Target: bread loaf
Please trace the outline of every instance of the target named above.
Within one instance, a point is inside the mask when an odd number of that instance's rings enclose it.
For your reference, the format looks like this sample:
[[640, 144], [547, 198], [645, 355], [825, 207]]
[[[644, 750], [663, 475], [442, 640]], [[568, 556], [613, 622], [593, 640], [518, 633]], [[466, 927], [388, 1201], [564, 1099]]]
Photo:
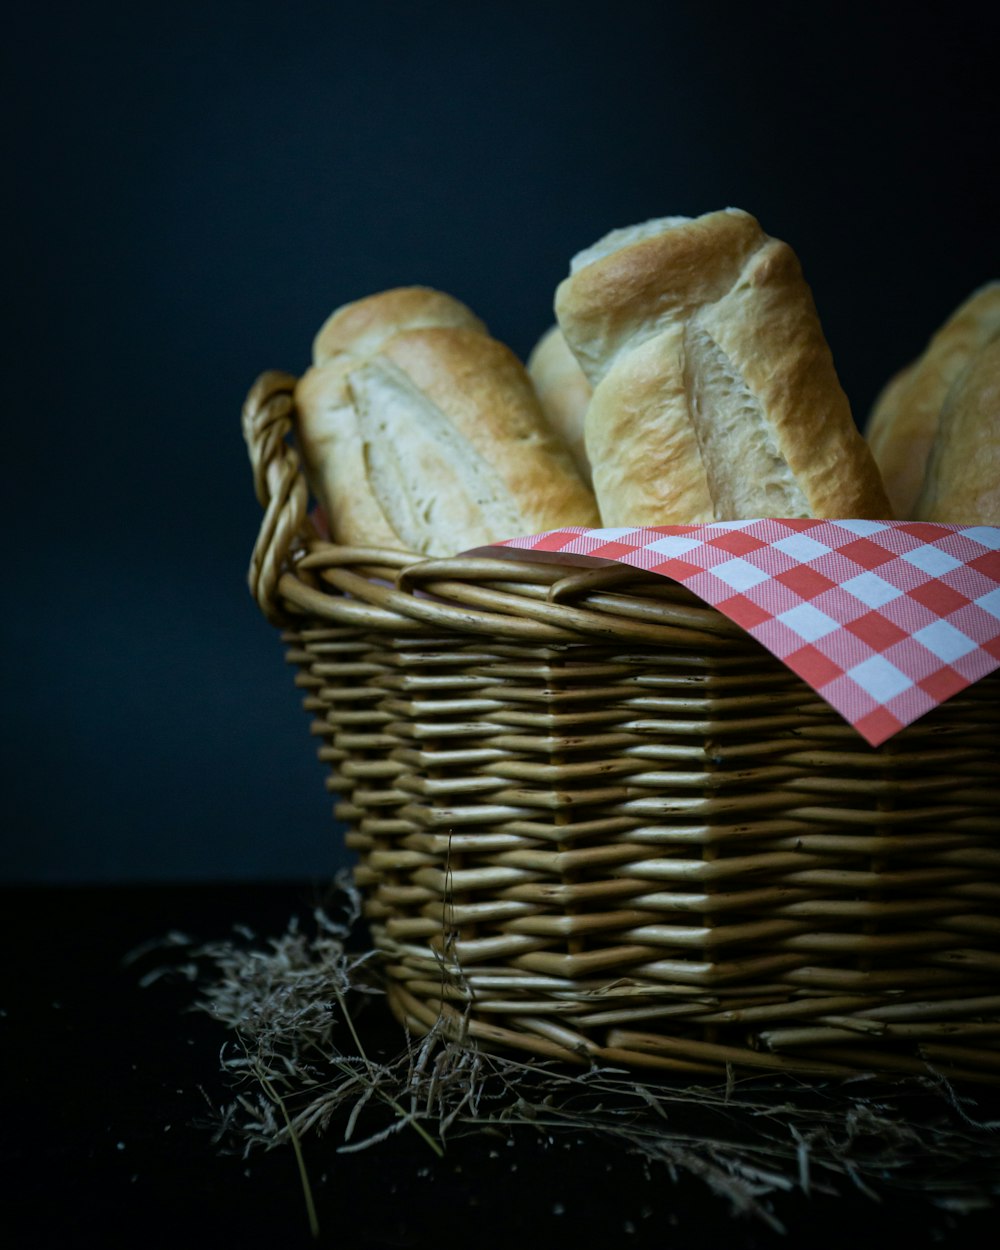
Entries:
[[789, 245], [768, 237], [752, 216], [735, 208], [694, 218], [665, 218], [613, 233], [576, 257], [555, 298], [558, 322], [595, 390], [585, 418], [585, 439], [604, 525], [692, 523], [763, 516], [886, 517], [890, 510], [876, 466], [855, 427], [799, 263]]
[[370, 487], [393, 528], [409, 549], [428, 555], [444, 555], [507, 538], [572, 524], [588, 526], [600, 523], [594, 499], [574, 467], [570, 453], [545, 420], [525, 368], [506, 347], [486, 335], [462, 326], [405, 331], [385, 341], [380, 351], [350, 372], [350, 384], [358, 413]]
[[296, 392], [300, 440], [337, 541], [358, 543], [370, 525], [382, 536], [376, 541], [425, 555], [442, 556], [510, 537], [569, 524], [597, 525], [598, 516], [593, 497], [575, 469], [568, 448], [546, 422], [524, 366], [457, 300], [425, 288], [407, 288], [378, 295], [335, 312], [317, 336], [314, 352], [317, 363], [301, 380]]
[[890, 501], [899, 518], [921, 518], [917, 505], [947, 393], [972, 360], [1000, 330], [1000, 282], [995, 281], [982, 286], [960, 305], [934, 334], [921, 356], [892, 378], [875, 401], [866, 428], [866, 437], [882, 475]]
[[422, 286], [391, 288], [343, 306], [333, 312], [316, 335], [313, 344], [313, 363], [319, 365], [345, 353], [364, 358], [373, 355], [386, 339], [404, 330], [432, 326], [464, 326], [486, 334], [486, 328], [467, 306], [446, 293]]
[[301, 378], [295, 391], [296, 434], [307, 480], [326, 517], [331, 535], [337, 543], [403, 549], [406, 544], [394, 529], [370, 487], [356, 405], [348, 381], [350, 370], [401, 329], [438, 325], [461, 325], [485, 332], [482, 322], [461, 302], [444, 293], [416, 285], [377, 293], [337, 308], [320, 329], [313, 342], [313, 365]]
[[921, 493], [913, 509], [913, 517], [942, 523], [972, 525], [1000, 525], [1000, 336], [999, 332], [976, 354], [953, 382], [944, 399]]
[[337, 543], [348, 546], [369, 546], [403, 550], [403, 544], [368, 486], [363, 446], [354, 400], [348, 385], [348, 372], [358, 362], [352, 357], [338, 357], [307, 370], [297, 384], [294, 397], [296, 413], [296, 438], [306, 477], [313, 494], [321, 505], [331, 537]]
[[528, 357], [527, 368], [543, 411], [548, 421], [567, 444], [579, 474], [590, 485], [591, 470], [584, 443], [584, 416], [592, 394], [591, 387], [576, 358], [570, 350], [558, 325], [553, 325], [540, 339]]

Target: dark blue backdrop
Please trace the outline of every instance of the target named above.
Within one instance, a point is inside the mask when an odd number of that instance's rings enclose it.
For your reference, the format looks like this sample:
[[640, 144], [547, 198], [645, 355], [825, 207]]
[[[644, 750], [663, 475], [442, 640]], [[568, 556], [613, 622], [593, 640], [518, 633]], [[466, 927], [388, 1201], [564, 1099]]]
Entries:
[[4, 491], [8, 512], [3, 654], [5, 666], [3, 878], [33, 880], [328, 876], [342, 859], [306, 720], [273, 632], [258, 616], [242, 580], [258, 519], [237, 418], [246, 387], [264, 367], [304, 368], [312, 335], [333, 306], [384, 287], [421, 281], [460, 296], [521, 354], [551, 321], [551, 297], [571, 254], [610, 228], [653, 216], [742, 206], [798, 249], [843, 380], [860, 419], [887, 375], [917, 352], [930, 331], [973, 287], [998, 274], [997, 22], [953, 3], [932, 16], [894, 5], [860, 14], [833, 4], [572, 3], [181, 3], [31, 5], [7, 29], [3, 86], [14, 125], [4, 200], [11, 246]]

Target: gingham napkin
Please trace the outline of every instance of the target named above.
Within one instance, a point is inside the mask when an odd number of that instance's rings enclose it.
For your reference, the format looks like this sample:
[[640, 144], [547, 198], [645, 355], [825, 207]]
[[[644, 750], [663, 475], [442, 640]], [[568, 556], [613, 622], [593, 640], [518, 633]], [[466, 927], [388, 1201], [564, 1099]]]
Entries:
[[825, 699], [874, 746], [1000, 666], [1000, 527], [862, 520], [758, 519], [696, 526], [596, 529], [573, 527], [509, 540], [490, 549], [492, 554], [531, 550], [541, 558], [570, 557], [617, 562], [672, 578], [741, 626]]

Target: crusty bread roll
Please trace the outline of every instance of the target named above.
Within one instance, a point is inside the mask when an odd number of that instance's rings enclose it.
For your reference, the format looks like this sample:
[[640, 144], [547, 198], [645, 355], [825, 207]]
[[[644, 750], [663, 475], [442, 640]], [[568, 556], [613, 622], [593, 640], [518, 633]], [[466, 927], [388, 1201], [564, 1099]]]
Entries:
[[377, 500], [368, 487], [363, 448], [354, 400], [348, 385], [348, 372], [357, 362], [354, 357], [340, 356], [306, 370], [295, 388], [296, 437], [306, 476], [313, 494], [321, 505], [331, 537], [338, 543], [348, 546], [372, 546], [389, 549], [403, 549], [404, 545], [388, 521]]
[[313, 344], [313, 363], [318, 366], [346, 352], [361, 358], [374, 354], [387, 338], [404, 330], [432, 326], [463, 326], [486, 333], [486, 326], [462, 302], [447, 294], [428, 287], [413, 286], [392, 289], [374, 294], [340, 307], [331, 314], [316, 335]]
[[591, 471], [584, 440], [584, 416], [592, 394], [592, 389], [576, 358], [568, 346], [558, 325], [553, 325], [539, 340], [528, 357], [527, 368], [545, 416], [567, 444], [581, 477], [590, 485]]
[[1000, 525], [1000, 336], [999, 332], [976, 354], [953, 382], [941, 407], [937, 432], [929, 458], [922, 491], [912, 511], [915, 518], [952, 524], [977, 524]]
[[336, 541], [362, 543], [370, 526], [379, 536], [368, 540], [431, 556], [441, 556], [515, 536], [569, 524], [596, 525], [599, 519], [593, 496], [576, 471], [567, 447], [546, 421], [525, 368], [508, 349], [487, 334], [481, 322], [449, 296], [422, 288], [408, 288], [372, 297], [334, 313], [317, 337], [315, 364], [295, 390], [300, 442]]
[[431, 288], [416, 286], [390, 289], [341, 306], [330, 315], [313, 340], [313, 365], [300, 379], [296, 389], [297, 439], [309, 485], [322, 507], [332, 537], [340, 544], [405, 549], [405, 543], [392, 527], [368, 482], [362, 438], [355, 403], [347, 379], [353, 365], [377, 350], [384, 340], [402, 329], [438, 325], [466, 326], [485, 333], [483, 324], [461, 301]]
[[890, 501], [898, 517], [912, 519], [920, 516], [917, 505], [946, 394], [971, 361], [1000, 330], [1000, 280], [984, 284], [959, 306], [935, 333], [920, 357], [894, 376], [876, 399], [864, 433], [882, 474]]
[[486, 335], [465, 327], [439, 327], [405, 331], [386, 340], [379, 352], [350, 372], [349, 379], [359, 418], [370, 488], [407, 549], [430, 555], [446, 555], [506, 538], [572, 524], [590, 526], [600, 523], [594, 499], [574, 467], [568, 448], [547, 424], [523, 364], [503, 345]]
[[665, 218], [613, 233], [576, 257], [555, 298], [558, 322], [595, 390], [585, 418], [585, 439], [604, 525], [693, 523], [763, 516], [887, 517], [890, 508], [876, 467], [854, 424], [796, 256], [788, 245], [768, 237], [752, 216], [735, 208], [694, 218]]

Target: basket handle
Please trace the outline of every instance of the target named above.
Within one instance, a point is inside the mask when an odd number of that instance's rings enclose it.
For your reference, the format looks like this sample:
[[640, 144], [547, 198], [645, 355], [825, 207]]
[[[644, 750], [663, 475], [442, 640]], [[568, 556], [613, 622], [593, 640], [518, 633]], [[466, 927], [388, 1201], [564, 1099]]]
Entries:
[[293, 394], [297, 378], [281, 371], [269, 371], [260, 375], [249, 391], [242, 410], [242, 429], [253, 471], [255, 493], [265, 512], [250, 561], [248, 581], [251, 592], [267, 619], [276, 624], [287, 623], [287, 618], [278, 603], [278, 583], [287, 566], [294, 545], [309, 535], [313, 528], [308, 516], [309, 492], [298, 453], [287, 439], [294, 426]]

